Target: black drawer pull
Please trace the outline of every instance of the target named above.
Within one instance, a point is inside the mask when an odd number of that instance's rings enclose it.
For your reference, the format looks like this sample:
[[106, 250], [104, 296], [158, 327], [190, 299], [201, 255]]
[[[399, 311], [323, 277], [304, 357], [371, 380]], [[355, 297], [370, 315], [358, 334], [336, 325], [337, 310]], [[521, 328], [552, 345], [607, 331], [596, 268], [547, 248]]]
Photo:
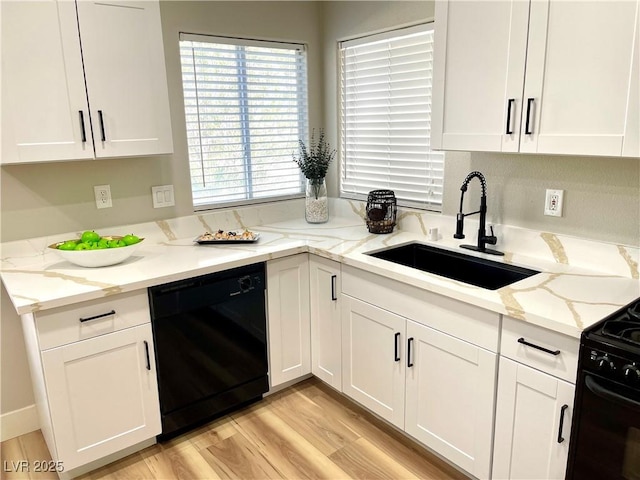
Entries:
[[81, 129], [81, 141], [86, 144], [86, 132], [85, 128], [84, 115], [82, 110], [79, 110], [80, 123]]
[[563, 426], [564, 422], [565, 412], [568, 408], [568, 404], [564, 404], [561, 408], [560, 416], [559, 429], [557, 441], [558, 444], [563, 443], [565, 439], [562, 435], [563, 431]]
[[100, 125], [101, 137], [101, 141], [104, 142], [106, 141], [106, 137], [104, 125], [103, 113], [102, 110], [98, 110], [99, 119]]
[[400, 361], [399, 350], [399, 342], [400, 332], [396, 332], [394, 336], [394, 361], [396, 362]]
[[513, 134], [513, 130], [511, 128], [511, 119], [512, 107], [515, 101], [515, 99], [509, 99], [508, 102], [507, 111], [506, 130], [506, 134]]
[[411, 368], [412, 366], [413, 368], [414, 364], [412, 361], [412, 356], [411, 349], [414, 339], [415, 338], [411, 337], [408, 340], [407, 359], [407, 367]]
[[116, 314], [115, 310], [114, 310], [109, 311], [109, 312], [90, 317], [82, 318], [82, 317], [78, 320], [81, 322], [85, 322], [97, 319]]
[[517, 342], [522, 344], [539, 350], [552, 355], [556, 356], [560, 354], [561, 352], [562, 351], [558, 350], [553, 351], [543, 347], [528, 342], [522, 337], [517, 340]]
[[534, 98], [529, 98], [527, 101], [526, 126], [525, 124], [525, 134], [530, 135], [534, 132], [530, 129], [531, 119], [532, 105], [533, 107]]
[[336, 283], [337, 275], [332, 275], [331, 278], [331, 300], [333, 301], [337, 301], [336, 290]]
[[145, 347], [146, 359], [146, 368], [147, 370], [151, 370], [150, 360], [149, 351], [149, 346], [147, 341], [145, 339], [144, 343]]

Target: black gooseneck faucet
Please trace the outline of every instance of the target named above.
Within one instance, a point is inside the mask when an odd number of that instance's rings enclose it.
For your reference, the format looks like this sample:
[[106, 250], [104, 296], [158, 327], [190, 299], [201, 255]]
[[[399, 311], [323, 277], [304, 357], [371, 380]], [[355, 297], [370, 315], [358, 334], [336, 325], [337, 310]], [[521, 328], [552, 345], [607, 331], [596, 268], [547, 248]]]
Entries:
[[[464, 244], [459, 246], [462, 248], [495, 255], [504, 255], [503, 252], [486, 248], [487, 244], [495, 245], [497, 241], [493, 231], [493, 226], [490, 227], [491, 235], [486, 235], [486, 215], [487, 211], [486, 196], [486, 181], [484, 175], [478, 171], [473, 171], [467, 175], [461, 187], [460, 209], [456, 219], [456, 232], [453, 238], [460, 239], [466, 238], [463, 232], [464, 226], [464, 217], [480, 213], [480, 218], [477, 243], [477, 246]], [[473, 178], [477, 178], [481, 183], [481, 202], [479, 211], [463, 214], [463, 205], [464, 193], [467, 191], [468, 185]]]

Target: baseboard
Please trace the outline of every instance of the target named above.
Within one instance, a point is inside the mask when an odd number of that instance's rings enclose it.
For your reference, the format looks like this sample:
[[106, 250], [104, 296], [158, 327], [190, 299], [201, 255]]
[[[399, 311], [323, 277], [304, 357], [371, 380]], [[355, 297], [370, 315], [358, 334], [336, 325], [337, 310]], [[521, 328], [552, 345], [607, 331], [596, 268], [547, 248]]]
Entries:
[[303, 376], [286, 382], [275, 387], [270, 387], [269, 391], [264, 394], [264, 397], [271, 395], [303, 381], [314, 376], [310, 373]]
[[0, 416], [0, 441], [4, 441], [39, 429], [40, 427], [37, 411], [35, 405], [31, 405], [24, 408], [5, 413]]

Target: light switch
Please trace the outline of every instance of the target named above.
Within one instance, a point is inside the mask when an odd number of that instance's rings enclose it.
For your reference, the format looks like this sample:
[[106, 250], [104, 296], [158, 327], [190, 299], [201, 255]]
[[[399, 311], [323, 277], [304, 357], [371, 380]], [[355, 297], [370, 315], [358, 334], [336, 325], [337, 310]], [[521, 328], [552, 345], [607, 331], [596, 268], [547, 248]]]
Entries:
[[159, 208], [171, 206], [175, 206], [174, 198], [174, 194], [173, 185], [165, 185], [161, 186], [152, 186], [152, 194], [153, 204], [154, 208]]

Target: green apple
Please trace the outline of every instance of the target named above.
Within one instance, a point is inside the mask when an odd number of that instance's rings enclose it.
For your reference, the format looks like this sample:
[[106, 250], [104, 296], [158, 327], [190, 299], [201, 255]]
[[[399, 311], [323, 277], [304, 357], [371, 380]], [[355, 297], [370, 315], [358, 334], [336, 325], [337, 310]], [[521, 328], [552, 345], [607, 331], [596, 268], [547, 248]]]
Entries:
[[69, 240], [57, 246], [59, 247], [56, 247], [61, 250], [74, 250], [78, 242], [75, 240]]
[[81, 237], [81, 242], [86, 243], [91, 243], [98, 242], [100, 239], [100, 235], [98, 234], [94, 231], [84, 231]]
[[140, 238], [137, 236], [133, 234], [126, 234], [122, 239], [126, 245], [132, 245], [137, 243], [140, 242]]

